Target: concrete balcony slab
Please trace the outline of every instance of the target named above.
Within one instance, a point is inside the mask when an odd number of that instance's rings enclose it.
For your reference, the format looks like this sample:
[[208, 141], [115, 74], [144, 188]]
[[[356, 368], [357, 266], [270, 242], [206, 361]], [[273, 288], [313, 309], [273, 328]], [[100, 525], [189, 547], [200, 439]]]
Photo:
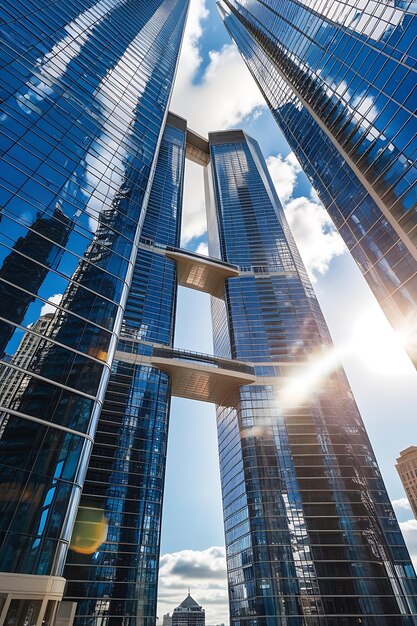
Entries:
[[239, 268], [220, 261], [185, 251], [178, 250], [167, 248], [164, 255], [176, 262], [177, 266], [177, 279], [179, 285], [207, 293], [220, 298], [224, 296], [225, 279], [239, 276]]
[[173, 396], [186, 398], [228, 406], [234, 406], [237, 401], [237, 389], [241, 386], [256, 383], [256, 377], [253, 369], [250, 365], [237, 361], [217, 358], [212, 356], [165, 348], [155, 348], [151, 360], [151, 364], [169, 375], [171, 379]]

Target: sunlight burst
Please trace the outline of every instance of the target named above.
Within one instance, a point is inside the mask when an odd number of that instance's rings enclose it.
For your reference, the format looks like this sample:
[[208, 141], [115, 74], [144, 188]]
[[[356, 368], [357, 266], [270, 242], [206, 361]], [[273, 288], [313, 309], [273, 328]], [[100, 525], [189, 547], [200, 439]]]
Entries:
[[414, 367], [404, 348], [410, 350], [416, 341], [416, 324], [410, 322], [400, 331], [394, 331], [379, 308], [376, 306], [359, 316], [349, 339], [346, 343], [340, 346], [335, 346], [311, 359], [307, 365], [298, 367], [293, 376], [289, 377], [279, 392], [280, 401], [283, 405], [291, 407], [300, 406], [312, 394], [320, 390], [320, 386], [328, 379], [329, 375], [340, 367], [343, 358], [356, 359], [372, 373], [389, 378], [406, 376], [414, 374]]
[[368, 369], [388, 377], [407, 375], [413, 371], [413, 366], [404, 348], [408, 347], [415, 330], [410, 323], [403, 331], [394, 331], [380, 310], [375, 306], [364, 314], [357, 322], [349, 346], [349, 351], [358, 356]]

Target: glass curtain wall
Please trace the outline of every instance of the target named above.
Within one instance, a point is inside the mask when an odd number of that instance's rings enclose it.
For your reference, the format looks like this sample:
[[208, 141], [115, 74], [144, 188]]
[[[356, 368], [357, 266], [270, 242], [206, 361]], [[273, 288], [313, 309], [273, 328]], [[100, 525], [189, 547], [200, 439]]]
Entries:
[[331, 352], [331, 342], [319, 306], [293, 240], [258, 145], [241, 131], [210, 134], [211, 169], [214, 187], [214, 201], [209, 218], [209, 251], [242, 268], [240, 277], [227, 279], [225, 302], [213, 298], [213, 319], [216, 354], [254, 363], [259, 383], [241, 388], [239, 402], [235, 409], [219, 405], [217, 413], [231, 618], [231, 626], [321, 625], [373, 625], [400, 626], [416, 624], [416, 577], [363, 424], [343, 372], [338, 367], [323, 369]]
[[[364, 275], [395, 328], [415, 330], [417, 297], [417, 195], [416, 138], [417, 133], [416, 2], [374, 0], [364, 3], [354, 0], [326, 3], [319, 0], [292, 1], [220, 0], [218, 4], [223, 20], [266, 99], [275, 118]], [[417, 363], [416, 343], [408, 347], [411, 358]]]
[[[0, 80], [2, 100], [0, 118], [2, 157], [0, 172], [0, 381], [0, 489], [5, 496], [0, 499], [0, 569], [6, 573], [61, 575], [116, 344], [137, 249], [137, 239], [143, 218], [173, 81], [187, 10], [187, 0], [81, 0], [56, 2], [5, 0], [0, 7]], [[28, 359], [20, 359], [19, 349], [23, 341], [37, 346]], [[25, 377], [24, 389], [18, 384], [10, 394], [12, 376]], [[39, 323], [48, 315], [53, 315], [47, 324]]]
[[99, 547], [92, 545], [85, 550], [74, 540], [71, 545], [64, 574], [67, 579], [66, 599], [77, 602], [76, 625], [97, 624], [111, 626], [155, 626], [159, 547], [170, 399], [170, 384], [168, 375], [140, 362], [152, 353], [152, 343], [172, 346], [177, 289], [175, 263], [164, 256], [153, 244], [179, 247], [185, 154], [186, 122], [169, 114], [160, 149], [141, 239], [145, 243], [139, 247], [120, 337], [85, 482], [78, 518], [82, 519], [91, 514], [104, 520], [108, 535]]

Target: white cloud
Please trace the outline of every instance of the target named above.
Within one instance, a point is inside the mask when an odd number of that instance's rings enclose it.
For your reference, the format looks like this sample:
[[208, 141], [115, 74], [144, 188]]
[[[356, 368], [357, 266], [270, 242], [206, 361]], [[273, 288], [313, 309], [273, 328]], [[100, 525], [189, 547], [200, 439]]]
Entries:
[[[205, 136], [210, 131], [229, 128], [238, 124], [249, 116], [256, 116], [261, 107], [266, 106], [261, 94], [234, 45], [226, 45], [221, 50], [211, 51], [208, 63], [200, 79], [195, 83], [195, 78], [202, 62], [199, 46], [203, 31], [204, 21], [208, 14], [205, 0], [191, 0], [190, 10], [171, 107], [173, 111], [187, 119], [190, 127]], [[268, 166], [279, 196], [284, 204], [285, 211], [304, 262], [313, 280], [317, 273], [325, 273], [332, 258], [344, 252], [346, 248], [314, 192], [310, 198], [293, 198], [293, 193], [301, 168], [293, 153], [284, 158], [279, 154], [268, 158]], [[201, 168], [187, 162], [182, 239], [182, 245], [186, 245], [194, 238], [200, 237], [206, 230], [203, 186]]]
[[417, 570], [417, 520], [413, 519], [405, 521], [399, 524], [412, 560], [415, 567]]
[[311, 188], [310, 197], [313, 202], [320, 203], [320, 199], [316, 191], [313, 187]]
[[202, 551], [190, 550], [184, 550], [163, 555], [160, 561], [158, 600], [158, 614], [161, 620], [163, 615], [173, 610], [185, 598], [190, 587], [192, 597], [206, 610], [206, 622], [210, 624], [223, 622], [228, 623], [229, 619], [226, 570], [225, 551], [224, 547], [212, 547]]
[[207, 228], [205, 206], [203, 172], [202, 167], [194, 163], [187, 160], [186, 165], [183, 207], [181, 241], [181, 245], [184, 246], [194, 238], [203, 235]]
[[207, 243], [203, 242], [201, 242], [195, 251], [198, 254], [208, 256], [209, 252]]
[[54, 304], [59, 305], [61, 302], [63, 295], [64, 294], [55, 294], [50, 297], [49, 297], [47, 302], [42, 306], [40, 312], [40, 316], [42, 316], [49, 313], [55, 313], [57, 309], [54, 305]]
[[411, 511], [411, 507], [409, 502], [407, 498], [403, 496], [403, 498], [396, 499], [392, 501], [392, 505], [396, 508], [402, 510]]
[[300, 197], [290, 200], [284, 207], [286, 216], [303, 260], [313, 282], [315, 282], [318, 274], [325, 274], [333, 257], [343, 254], [346, 250], [345, 244], [336, 230], [323, 206], [305, 197]]
[[285, 203], [292, 196], [297, 180], [297, 175], [301, 172], [301, 168], [292, 151], [287, 157], [283, 158], [281, 154], [274, 156], [267, 157], [267, 165], [272, 179], [281, 202]]
[[302, 170], [294, 154], [290, 153], [287, 157], [283, 158], [281, 154], [267, 158], [267, 165], [277, 192], [284, 206], [284, 210], [304, 263], [313, 282], [317, 279], [317, 274], [323, 274], [327, 271], [332, 258], [346, 252], [345, 245], [320, 201], [316, 192], [312, 190], [310, 198], [302, 197], [293, 197], [298, 175]]
[[184, 39], [171, 107], [174, 112], [186, 118], [190, 126], [196, 131], [206, 136], [209, 131], [222, 130], [235, 125], [250, 115], [256, 114], [260, 107], [266, 107], [264, 99], [234, 45], [230, 44], [209, 53], [209, 61], [199, 82], [193, 82], [202, 62], [199, 46], [204, 20], [208, 15], [205, 0], [191, 0], [190, 11]]
[[[172, 101], [170, 107], [172, 111], [185, 118], [192, 129], [206, 137], [209, 131], [226, 129], [237, 124], [247, 117], [256, 115], [260, 108], [266, 106], [261, 94], [234, 45], [230, 44], [221, 49], [210, 52], [208, 63], [198, 81], [194, 81], [203, 62], [200, 52], [200, 41], [203, 34], [204, 21], [209, 15], [205, 0], [191, 0], [190, 8]], [[206, 224], [202, 167], [187, 161], [184, 196], [182, 246], [188, 243], [194, 238], [199, 237], [206, 231]]]
[[203, 34], [203, 25], [204, 19], [208, 17], [209, 13], [205, 4], [205, 0], [191, 0], [189, 10], [180, 59], [178, 71], [176, 78], [175, 88], [177, 92], [186, 84], [190, 82], [198, 69], [202, 61], [199, 50], [199, 42]]

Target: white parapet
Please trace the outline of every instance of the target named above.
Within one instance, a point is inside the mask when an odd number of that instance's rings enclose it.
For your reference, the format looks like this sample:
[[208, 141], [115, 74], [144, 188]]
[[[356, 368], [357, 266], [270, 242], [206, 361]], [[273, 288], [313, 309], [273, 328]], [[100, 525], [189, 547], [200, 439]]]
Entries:
[[51, 626], [54, 622], [57, 609], [63, 596], [66, 580], [60, 577], [10, 573], [0, 573], [0, 626], [11, 623], [40, 625], [47, 624]]

